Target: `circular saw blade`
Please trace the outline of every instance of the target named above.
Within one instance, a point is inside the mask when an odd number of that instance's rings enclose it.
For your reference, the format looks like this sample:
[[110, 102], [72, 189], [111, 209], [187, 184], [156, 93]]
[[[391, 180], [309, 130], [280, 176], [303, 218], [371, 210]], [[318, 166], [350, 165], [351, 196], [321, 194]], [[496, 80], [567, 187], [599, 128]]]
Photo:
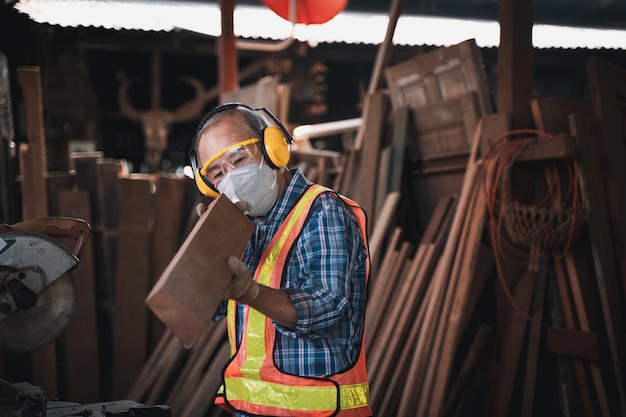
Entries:
[[68, 272], [62, 275], [38, 294], [37, 299], [33, 307], [26, 310], [15, 310], [4, 319], [0, 321], [0, 347], [9, 351], [26, 352], [38, 349], [52, 342], [61, 335], [67, 326], [74, 311], [76, 295], [76, 289], [72, 275]]

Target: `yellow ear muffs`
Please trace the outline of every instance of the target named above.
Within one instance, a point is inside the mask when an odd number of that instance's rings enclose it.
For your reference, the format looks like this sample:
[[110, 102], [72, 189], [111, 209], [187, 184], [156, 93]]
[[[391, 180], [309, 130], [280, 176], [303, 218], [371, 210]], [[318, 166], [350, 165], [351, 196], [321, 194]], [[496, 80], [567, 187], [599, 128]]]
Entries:
[[206, 196], [212, 198], [217, 198], [220, 194], [207, 184], [207, 181], [199, 171], [200, 170], [194, 170], [194, 177], [196, 185], [199, 191]]
[[274, 165], [274, 167], [278, 169], [287, 166], [290, 159], [290, 145], [282, 129], [277, 126], [269, 126], [264, 129], [263, 147], [266, 155], [270, 163]]

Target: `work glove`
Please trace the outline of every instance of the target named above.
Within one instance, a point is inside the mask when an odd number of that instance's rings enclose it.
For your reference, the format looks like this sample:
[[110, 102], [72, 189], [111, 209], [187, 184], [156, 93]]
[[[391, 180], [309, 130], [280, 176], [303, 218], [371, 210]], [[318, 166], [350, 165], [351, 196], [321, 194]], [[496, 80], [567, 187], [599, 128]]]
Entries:
[[241, 304], [249, 304], [257, 298], [259, 291], [259, 285], [256, 281], [252, 279], [251, 274], [246, 265], [241, 260], [234, 256], [228, 258], [227, 263], [229, 267], [234, 273], [228, 288], [227, 299], [233, 299]]

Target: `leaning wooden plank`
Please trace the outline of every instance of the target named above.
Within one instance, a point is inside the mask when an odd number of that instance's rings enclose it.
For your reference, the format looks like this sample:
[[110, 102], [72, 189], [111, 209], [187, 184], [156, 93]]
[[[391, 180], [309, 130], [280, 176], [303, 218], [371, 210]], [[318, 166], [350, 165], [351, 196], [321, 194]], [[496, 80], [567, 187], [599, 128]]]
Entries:
[[[483, 276], [476, 274], [476, 266], [481, 248], [480, 243], [484, 230], [487, 207], [485, 194], [481, 190], [480, 172], [474, 185], [472, 204], [468, 207], [462, 238], [460, 242], [454, 266], [451, 272], [451, 279], [457, 282], [449, 288], [450, 300], [446, 311], [442, 311], [443, 319], [441, 323], [440, 344], [435, 347], [436, 351], [435, 359], [429, 363], [429, 379], [432, 385], [432, 391], [420, 403], [420, 408], [425, 411], [427, 405], [429, 404], [429, 415], [440, 415], [446, 402], [446, 396], [459, 341], [463, 333], [465, 324], [468, 316], [471, 312], [466, 308], [471, 302], [472, 290], [484, 283]], [[480, 168], [480, 161], [476, 162]]]
[[624, 389], [623, 357], [626, 347], [624, 340], [624, 314], [619, 295], [620, 288], [618, 279], [619, 269], [614, 253], [613, 238], [613, 226], [605, 203], [607, 190], [604, 185], [604, 178], [601, 165], [602, 161], [598, 147], [597, 138], [598, 127], [594, 119], [580, 115], [570, 115], [570, 124], [572, 133], [579, 141], [581, 164], [581, 192], [584, 202], [590, 206], [588, 225], [597, 280], [609, 349], [611, 353], [614, 381], [617, 399], [622, 413], [626, 412], [626, 397]]
[[[66, 370], [65, 375], [66, 388], [65, 395], [75, 401], [82, 403], [94, 403], [100, 400], [100, 385], [99, 348], [97, 326], [97, 306], [95, 288], [95, 276], [93, 242], [89, 241], [85, 247], [80, 259], [80, 263], [73, 273], [77, 291], [74, 315], [65, 332], [64, 337], [65, 355], [67, 359], [65, 363]], [[66, 189], [58, 191], [58, 215], [66, 217], [78, 218], [90, 222], [91, 210], [89, 195], [87, 191]]]
[[[353, 198], [365, 211], [370, 216], [375, 216], [375, 203], [376, 199], [375, 192], [376, 190], [375, 185], [379, 176], [379, 162], [378, 160], [385, 130], [385, 126], [387, 115], [388, 99], [384, 92], [378, 92], [372, 95], [369, 108], [370, 115], [367, 119], [367, 124], [364, 137], [364, 145], [360, 151], [359, 166], [359, 170], [353, 178], [354, 183], [353, 194], [346, 194]], [[371, 226], [368, 225], [368, 233], [372, 232]]]
[[546, 260], [540, 261], [540, 269], [533, 300], [533, 304], [530, 311], [532, 316], [536, 320], [529, 323], [528, 334], [528, 339], [525, 348], [525, 357], [523, 363], [524, 368], [523, 377], [523, 385], [521, 397], [521, 417], [531, 417], [537, 412], [535, 398], [537, 371], [539, 356], [540, 345], [542, 334], [544, 303], [546, 288], [547, 273], [546, 268]]
[[206, 210], [178, 251], [145, 301], [150, 308], [180, 339], [185, 346], [189, 347], [211, 322], [220, 302], [225, 298], [232, 274], [226, 263], [228, 256], [241, 256], [246, 245], [254, 230], [254, 224], [224, 196], [219, 196]]
[[[17, 67], [17, 78], [22, 94], [26, 116], [27, 152], [20, 156], [20, 163], [24, 162], [28, 168], [27, 172], [22, 165], [20, 169], [23, 181], [22, 190], [22, 220], [48, 216], [48, 210], [46, 204], [40, 204], [48, 201], [46, 183], [47, 167], [45, 129], [44, 129], [42, 90], [40, 71], [39, 67]], [[24, 189], [24, 185], [28, 185], [28, 189]], [[47, 393], [52, 394], [43, 386]]]
[[406, 141], [408, 132], [410, 111], [409, 107], [405, 106], [402, 106], [396, 110], [394, 121], [394, 127], [391, 146], [392, 151], [391, 160], [391, 171], [389, 175], [388, 190], [387, 192], [400, 192], [402, 189], [402, 180], [405, 173], [405, 155]]
[[[188, 181], [192, 181], [188, 177], [162, 172], [155, 175], [156, 190], [155, 195], [155, 211], [151, 255], [151, 267], [150, 288], [154, 286], [176, 253], [182, 242], [183, 221], [185, 212], [184, 206]], [[157, 344], [164, 330], [164, 323], [151, 313], [150, 318], [149, 339], [151, 348]]]
[[180, 346], [180, 343], [169, 329], [166, 329], [159, 342], [152, 351], [147, 361], [145, 362], [141, 372], [137, 376], [126, 397], [127, 399], [142, 403], [146, 403], [146, 398], [150, 390], [150, 386], [162, 370], [159, 364], [160, 359], [162, 358], [174, 339]]
[[[192, 347], [197, 350], [197, 359], [191, 362], [190, 367], [185, 369], [186, 373], [181, 373], [178, 378], [176, 384], [181, 384], [181, 389], [177, 390], [175, 397], [170, 392], [169, 403], [177, 412], [183, 410], [189, 402], [197, 393], [202, 382], [203, 376], [208, 366], [210, 367], [220, 346], [227, 341], [226, 334], [226, 326], [225, 319], [221, 321], [213, 324], [202, 337], [206, 339], [206, 343], [202, 345]], [[205, 395], [214, 395], [216, 392], [202, 393]], [[224, 364], [222, 361], [219, 366], [220, 370]]]
[[[591, 331], [591, 327], [583, 297], [579, 274], [577, 272], [572, 253], [565, 254], [565, 263], [575, 306], [578, 314], [580, 329], [587, 332]], [[611, 415], [607, 399], [604, 385], [599, 364], [596, 362], [590, 362], [590, 367], [602, 416], [607, 417]]]
[[227, 341], [224, 341], [216, 352], [209, 365], [204, 373], [198, 386], [180, 414], [176, 414], [182, 417], [194, 417], [203, 415], [213, 402], [218, 389], [221, 383], [221, 371], [229, 357], [229, 345]]
[[370, 334], [370, 339], [379, 342], [369, 346], [368, 350], [371, 354], [380, 349], [382, 340], [379, 336], [379, 332], [386, 322], [383, 320], [389, 319], [389, 309], [392, 309], [395, 304], [399, 299], [403, 282], [406, 278], [405, 272], [408, 264], [407, 261], [409, 254], [413, 247], [411, 242], [403, 242], [399, 249], [398, 254], [393, 266], [385, 276], [385, 287], [386, 291], [382, 298], [385, 301], [381, 305], [375, 317], [369, 323], [367, 330]]
[[420, 335], [416, 348], [416, 360], [412, 362], [411, 377], [403, 391], [403, 398], [407, 399], [400, 408], [400, 414], [405, 415], [412, 414], [413, 407], [417, 405], [418, 397], [414, 394], [421, 391], [427, 365], [433, 343], [433, 337], [440, 318], [442, 302], [445, 298], [446, 288], [448, 284], [451, 265], [455, 258], [458, 246], [458, 240], [462, 233], [465, 215], [471, 203], [472, 195], [479, 171], [476, 160], [480, 143], [482, 127], [483, 122], [479, 121], [475, 131], [474, 137], [457, 207], [455, 211], [451, 226], [442, 255], [432, 278], [432, 283], [435, 288], [431, 297], [428, 301], [428, 308], [426, 312], [424, 332]]
[[369, 86], [363, 104], [364, 122], [359, 128], [355, 142], [355, 149], [360, 150], [364, 143], [364, 136], [367, 129], [367, 119], [369, 116], [369, 111], [370, 99], [375, 93], [379, 91], [381, 81], [384, 70], [391, 57], [391, 52], [393, 48], [393, 37], [402, 8], [403, 0], [392, 0], [389, 13], [388, 23], [384, 40], [378, 47], [373, 70], [370, 80]]
[[451, 385], [450, 391], [443, 415], [466, 415], [464, 414], [455, 414], [451, 411], [459, 406], [470, 382], [488, 356], [486, 353], [490, 351], [489, 347], [493, 344], [493, 328], [481, 322], [473, 337], [470, 346], [461, 366], [457, 376]]
[[[623, 100], [626, 95], [626, 69], [618, 67], [597, 57], [590, 57], [587, 61], [587, 66], [594, 117], [600, 124], [598, 142], [601, 153], [602, 166], [608, 191], [607, 196], [609, 211], [614, 230], [614, 244], [618, 255], [623, 296], [626, 296], [626, 256], [622, 256], [626, 251], [626, 222], [623, 216], [626, 211], [626, 185], [623, 180], [626, 176], [626, 144], [624, 140], [626, 136], [626, 117]], [[620, 363], [626, 363], [626, 350], [623, 344], [620, 354]], [[626, 413], [626, 400], [622, 405], [623, 412]]]
[[[178, 373], [182, 368], [189, 355], [189, 351], [185, 349], [177, 338], [173, 336], [168, 345], [164, 355], [161, 360], [163, 369], [156, 376], [150, 388], [150, 393], [146, 396], [144, 404], [166, 404], [165, 399], [177, 379]], [[170, 330], [166, 328], [166, 333]]]
[[76, 165], [77, 175], [85, 177], [80, 181], [86, 183], [86, 189], [92, 190], [93, 212], [93, 239], [96, 256], [97, 290], [100, 319], [104, 327], [108, 327], [112, 317], [113, 295], [113, 286], [117, 264], [118, 218], [118, 196], [117, 189], [120, 177], [125, 177], [129, 175], [127, 161], [109, 158], [97, 158], [91, 160], [95, 164], [93, 172], [82, 157], [82, 163], [76, 159], [77, 155], [71, 159]]
[[430, 278], [427, 270], [432, 270], [433, 259], [437, 248], [434, 244], [422, 244], [416, 252], [404, 280], [404, 287], [399, 293], [398, 299], [392, 305], [392, 309], [386, 318], [388, 323], [395, 323], [391, 325], [381, 326], [381, 331], [377, 338], [382, 347], [376, 351], [368, 351], [368, 366], [370, 370], [370, 378], [372, 389], [372, 398], [385, 391], [392, 374], [395, 370], [395, 362], [403, 351], [410, 348], [407, 338], [411, 328], [415, 327], [415, 318], [420, 307], [423, 303], [424, 295], [428, 286]]
[[[371, 325], [375, 315], [379, 309], [381, 304], [385, 302], [384, 296], [386, 286], [386, 282], [376, 280], [368, 288], [367, 309], [368, 313], [366, 317], [365, 327], [366, 341], [367, 344], [368, 332], [368, 330]], [[377, 275], [385, 277], [387, 272], [391, 266], [397, 254], [397, 247], [403, 234], [402, 228], [395, 228], [387, 245], [386, 251], [383, 257], [383, 261]]]
[[383, 401], [392, 401], [389, 397], [393, 389], [387, 389], [389, 383], [397, 383], [404, 377], [402, 369], [409, 367], [403, 365], [397, 366], [396, 359], [399, 356], [404, 358], [404, 363], [408, 363], [413, 346], [421, 326], [414, 323], [421, 323], [423, 318], [415, 319], [416, 315], [424, 314], [427, 297], [425, 293], [432, 288], [430, 284], [431, 277], [444, 244], [454, 213], [454, 206], [455, 198], [451, 197], [440, 200], [437, 209], [417, 250], [405, 279], [412, 284], [405, 299], [412, 300], [406, 306], [399, 303], [394, 303], [401, 312], [391, 313], [397, 316], [396, 325], [389, 326], [391, 333], [387, 338], [388, 331], [381, 334], [380, 338], [388, 343], [388, 348], [380, 358], [375, 357], [376, 351], [372, 359], [376, 368], [371, 380], [372, 404], [382, 406], [378, 410], [389, 411], [390, 404], [379, 404]]
[[396, 213], [396, 210], [400, 200], [401, 195], [398, 191], [387, 195], [381, 209], [375, 226], [369, 240], [369, 249], [372, 267], [372, 274], [370, 277], [369, 287], [374, 287], [374, 282], [377, 278], [378, 267], [380, 256], [380, 250], [383, 244], [383, 240], [387, 237], [390, 225]]
[[[46, 148], [43, 113], [42, 87], [39, 67], [28, 67], [17, 67], [17, 77], [22, 93], [26, 117], [27, 139], [28, 143], [20, 144], [20, 170], [22, 178], [21, 192], [22, 202], [22, 220], [48, 216], [46, 179], [47, 166], [46, 159]], [[55, 398], [58, 394], [56, 352], [55, 345], [52, 343], [32, 353], [33, 383], [42, 388], [50, 398]]]
[[[520, 356], [522, 352], [525, 341], [528, 322], [527, 318], [523, 316], [515, 309], [510, 317], [508, 326], [499, 351], [498, 368], [495, 382], [495, 393], [491, 407], [491, 416], [496, 417], [505, 417], [509, 415], [514, 382], [518, 373]], [[528, 269], [517, 284], [513, 297], [513, 301], [519, 308], [522, 313], [528, 314], [534, 294], [539, 272]]]
[[115, 302], [112, 326], [113, 345], [112, 354], [112, 392], [114, 398], [124, 398], [141, 369], [148, 356], [147, 352], [148, 310], [143, 302], [149, 290], [150, 252], [154, 199], [152, 192], [154, 178], [148, 174], [132, 174], [129, 178], [118, 178], [119, 234], [115, 287]]
[[368, 216], [368, 223], [370, 224], [367, 228], [371, 231], [375, 228], [386, 197], [388, 194], [388, 189], [387, 185], [389, 177], [390, 166], [392, 166], [390, 161], [392, 150], [390, 146], [384, 146], [379, 150], [378, 167], [379, 174], [375, 184], [373, 184], [374, 192], [374, 202], [372, 215]]
[[[567, 279], [564, 266], [564, 260], [555, 257], [554, 262], [555, 280], [558, 288], [561, 307], [566, 327], [570, 329], [575, 329], [577, 317], [573, 308], [570, 290], [567, 283]], [[580, 359], [574, 359], [573, 365], [579, 392], [582, 411], [586, 417], [591, 417], [594, 415], [592, 402], [584, 364]], [[556, 360], [564, 360], [564, 358], [559, 358]]]
[[[396, 364], [392, 367], [393, 371], [389, 383], [379, 388], [378, 394], [383, 396], [379, 399], [375, 396], [372, 404], [375, 406], [374, 411], [377, 415], [403, 415], [399, 410], [412, 406], [414, 396], [406, 398], [403, 392], [407, 383], [411, 380], [411, 373], [414, 368], [412, 365], [415, 360], [423, 360], [417, 354], [414, 347], [416, 346], [418, 339], [424, 330], [425, 323], [424, 318], [429, 304], [423, 301], [419, 306], [418, 311], [413, 319], [413, 323], [405, 340], [406, 345], [410, 348], [402, 350]], [[430, 281], [433, 277], [427, 276], [428, 286], [424, 295], [424, 300], [431, 299], [434, 288]], [[413, 412], [406, 415], [415, 415]]]
[[[425, 245], [420, 245], [410, 261], [406, 274], [402, 277], [397, 295], [391, 304], [389, 312], [385, 317], [385, 325], [380, 327], [377, 331], [374, 338], [378, 343], [372, 345], [367, 351], [368, 374], [370, 381], [374, 380], [376, 375], [380, 369], [378, 365], [383, 354], [393, 356], [391, 344], [391, 333], [396, 329], [400, 328], [400, 317], [404, 311], [410, 310], [409, 306], [413, 306], [419, 302], [417, 298], [410, 297], [410, 289], [415, 281], [416, 274], [419, 268], [423, 265], [423, 261], [426, 248]], [[388, 325], [388, 323], [395, 323], [395, 325]]]

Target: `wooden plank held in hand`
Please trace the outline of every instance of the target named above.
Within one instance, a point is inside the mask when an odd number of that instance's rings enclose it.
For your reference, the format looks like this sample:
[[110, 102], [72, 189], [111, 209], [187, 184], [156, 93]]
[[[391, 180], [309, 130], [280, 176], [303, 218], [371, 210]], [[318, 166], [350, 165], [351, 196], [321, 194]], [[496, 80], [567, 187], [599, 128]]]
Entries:
[[233, 273], [226, 263], [227, 257], [241, 255], [254, 230], [254, 224], [224, 196], [220, 195], [209, 206], [198, 221], [148, 296], [145, 301], [150, 308], [177, 336], [186, 347], [190, 347], [196, 339], [210, 323], [220, 303], [225, 297]]

